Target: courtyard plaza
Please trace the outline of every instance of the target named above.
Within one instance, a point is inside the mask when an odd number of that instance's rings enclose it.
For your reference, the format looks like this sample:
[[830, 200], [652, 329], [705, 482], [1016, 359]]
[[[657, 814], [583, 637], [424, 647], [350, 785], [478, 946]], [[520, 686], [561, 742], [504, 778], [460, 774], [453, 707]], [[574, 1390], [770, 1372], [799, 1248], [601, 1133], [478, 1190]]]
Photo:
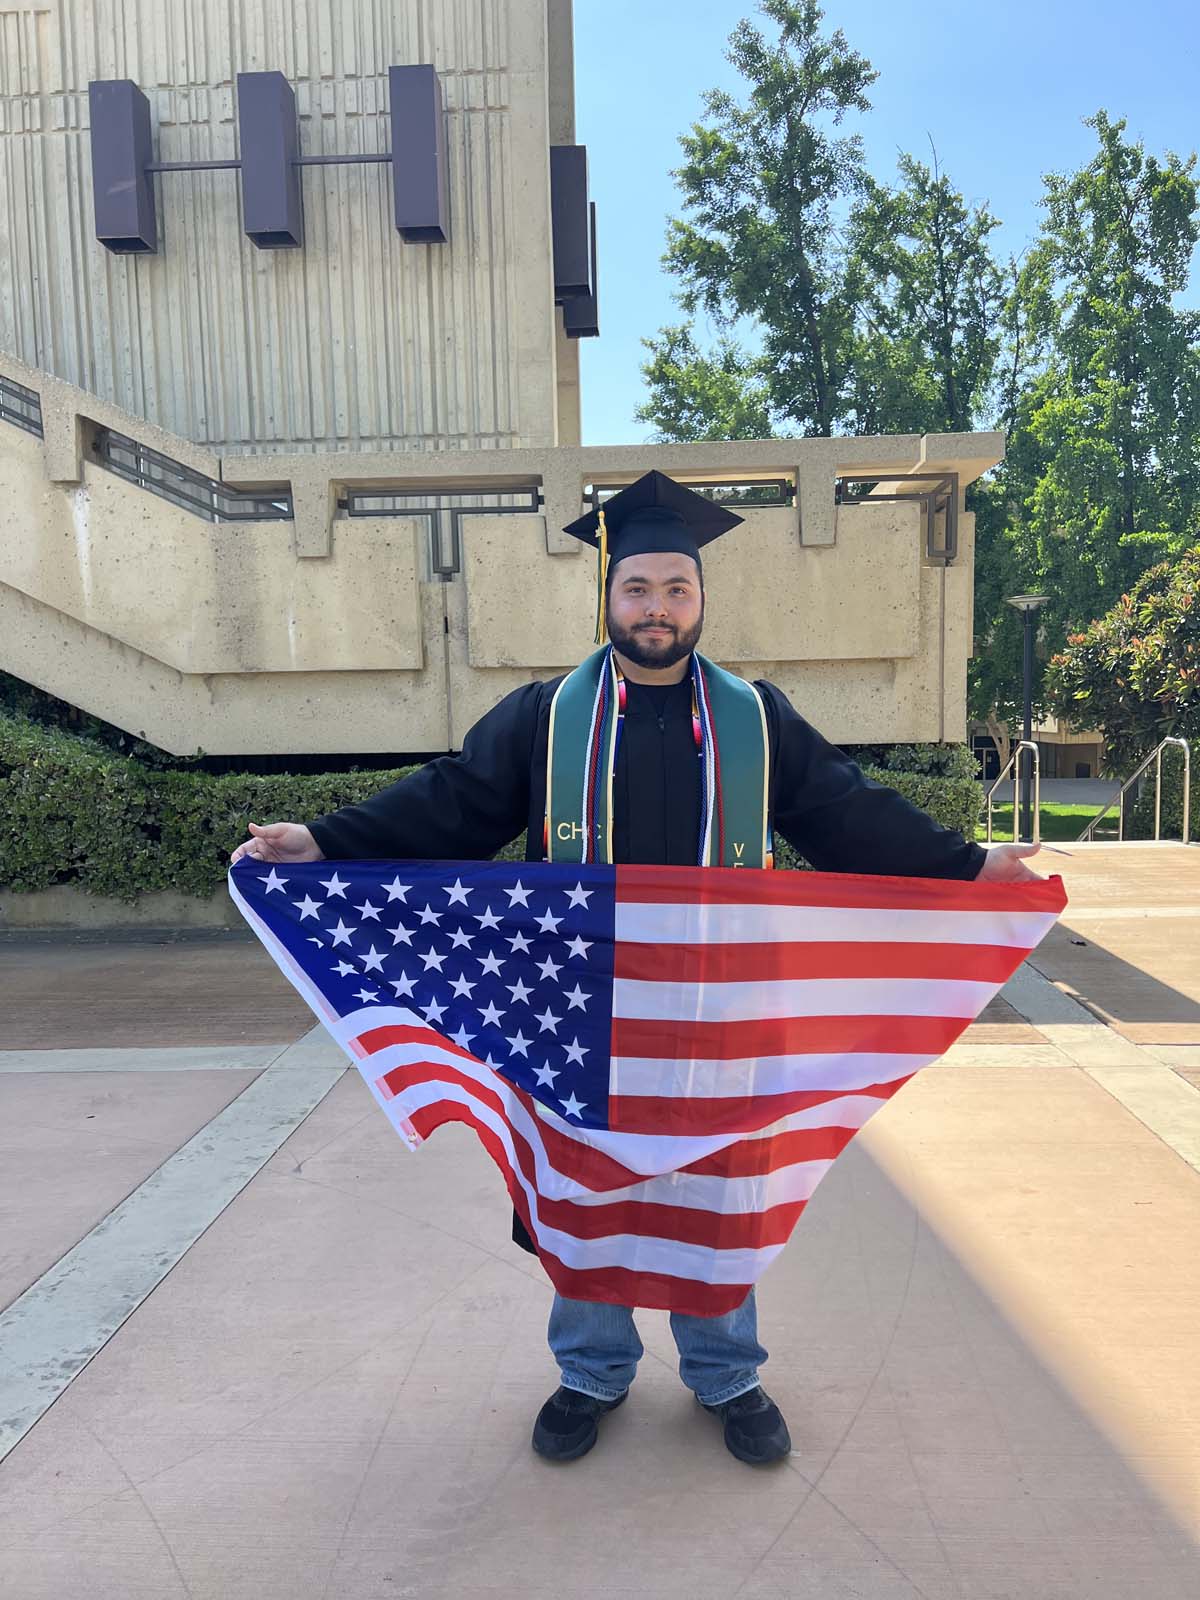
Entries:
[[603, 1423], [599, 1447], [572, 1467], [550, 1466], [528, 1448], [533, 1415], [556, 1381], [543, 1336], [552, 1291], [537, 1263], [512, 1247], [500, 1177], [470, 1132], [452, 1125], [410, 1156], [258, 945], [237, 936], [29, 937], [0, 944], [0, 1586], [12, 1599], [371, 1600], [467, 1594], [589, 1600], [686, 1595], [689, 1600], [1130, 1600], [1195, 1600], [1200, 1572], [1200, 849], [1129, 844], [1082, 846], [1037, 862], [1064, 877], [1072, 901], [1059, 926], [941, 1062], [919, 1074], [841, 1155], [759, 1290], [766, 1386], [791, 1422], [794, 1453], [775, 1470], [742, 1466], [678, 1381], [665, 1315], [639, 1315], [647, 1353], [628, 1404]]

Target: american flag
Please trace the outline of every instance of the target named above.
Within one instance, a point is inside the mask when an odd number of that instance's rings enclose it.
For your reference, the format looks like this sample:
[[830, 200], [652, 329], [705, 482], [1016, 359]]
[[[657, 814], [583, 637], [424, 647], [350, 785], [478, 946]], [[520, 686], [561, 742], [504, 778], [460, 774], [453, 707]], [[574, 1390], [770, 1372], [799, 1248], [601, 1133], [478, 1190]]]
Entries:
[[863, 1122], [921, 1067], [942, 1055], [1038, 943], [1066, 903], [1060, 878], [1016, 885], [746, 869], [469, 862], [330, 862], [278, 868], [245, 857], [229, 873], [231, 895], [276, 962], [352, 1059], [394, 1127], [413, 1149], [445, 1121], [467, 1122], [495, 1161], [555, 1288], [570, 1297], [714, 1316], [735, 1308], [784, 1244], [820, 1179]]

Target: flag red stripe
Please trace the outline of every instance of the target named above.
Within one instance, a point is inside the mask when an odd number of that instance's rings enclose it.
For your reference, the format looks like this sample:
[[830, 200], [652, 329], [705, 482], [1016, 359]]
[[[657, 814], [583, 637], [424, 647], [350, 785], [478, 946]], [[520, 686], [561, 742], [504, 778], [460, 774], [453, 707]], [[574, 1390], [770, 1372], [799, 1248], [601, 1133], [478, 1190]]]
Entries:
[[1025, 953], [1010, 946], [883, 942], [655, 944], [617, 941], [614, 948], [616, 978], [671, 983], [705, 983], [817, 979], [946, 979], [1004, 983], [1013, 973]]
[[896, 1053], [941, 1056], [964, 1030], [970, 1018], [963, 1017], [866, 1015], [761, 1019], [686, 1023], [656, 1018], [613, 1018], [612, 1056], [663, 1059], [685, 1063], [691, 1060], [749, 1060], [769, 1056], [846, 1053]]
[[[539, 1195], [538, 1214], [545, 1225], [581, 1239], [602, 1238], [617, 1234], [641, 1235], [671, 1239], [715, 1249], [758, 1248], [786, 1241], [806, 1201], [788, 1201], [759, 1211], [723, 1214], [707, 1209], [625, 1198], [606, 1203], [583, 1205]], [[445, 1120], [448, 1111], [461, 1103], [445, 1099], [414, 1110], [408, 1119], [422, 1138]], [[537, 1189], [535, 1155], [528, 1141], [508, 1122], [519, 1168], [532, 1188]], [[481, 1102], [490, 1103], [487, 1096], [479, 1095]]]
[[696, 1280], [614, 1266], [603, 1269], [575, 1269], [567, 1266], [545, 1249], [539, 1248], [538, 1255], [556, 1290], [565, 1297], [672, 1311], [685, 1315], [713, 1317], [728, 1314], [744, 1302], [752, 1285], [707, 1284]]
[[[551, 1165], [585, 1187], [600, 1192], [643, 1181], [645, 1175], [632, 1171], [591, 1146], [574, 1140], [537, 1118], [531, 1097], [513, 1085], [508, 1085], [538, 1125], [539, 1134]], [[499, 1094], [483, 1085], [479, 1078], [441, 1062], [416, 1062], [395, 1067], [380, 1076], [393, 1096], [419, 1084], [443, 1082], [461, 1087], [487, 1105], [507, 1123], [503, 1102]], [[419, 1131], [422, 1110], [418, 1108], [408, 1116]], [[513, 1139], [525, 1142], [514, 1128]], [[527, 1173], [533, 1183], [533, 1173]]]
[[657, 1237], [714, 1249], [761, 1248], [786, 1242], [807, 1201], [800, 1200], [749, 1213], [715, 1213], [708, 1210], [632, 1200], [615, 1201], [609, 1204], [582, 1206], [538, 1196], [538, 1213], [545, 1225], [582, 1239], [596, 1239], [621, 1234]]
[[[555, 1288], [567, 1297], [677, 1311], [688, 1315], [717, 1316], [734, 1309], [744, 1301], [750, 1285], [706, 1284], [693, 1280], [615, 1266], [585, 1269], [567, 1267], [556, 1255], [538, 1245], [538, 1254]], [[538, 1244], [536, 1220], [532, 1217], [526, 1191], [516, 1177], [504, 1145], [492, 1128], [463, 1104], [446, 1101], [417, 1110], [410, 1119], [422, 1138], [447, 1122], [460, 1121], [472, 1127], [504, 1177], [513, 1204], [531, 1238]], [[543, 1210], [547, 1201], [539, 1196], [539, 1210]], [[517, 1145], [525, 1143], [514, 1134]]]
[[780, 1167], [811, 1160], [833, 1160], [857, 1133], [858, 1129], [832, 1126], [788, 1130], [768, 1137], [739, 1140], [680, 1169], [685, 1172], [708, 1176], [718, 1176], [730, 1179], [765, 1175]]
[[414, 1043], [427, 1047], [432, 1040], [448, 1052], [470, 1061], [477, 1061], [470, 1051], [462, 1049], [450, 1039], [431, 1027], [396, 1024], [386, 1024], [373, 1028], [368, 1028], [356, 1036], [368, 1054], [374, 1054], [392, 1045]]
[[615, 868], [617, 902], [716, 905], [770, 904], [775, 905], [919, 910], [1058, 914], [1067, 903], [1061, 877], [1018, 884], [981, 884], [976, 881], [724, 868], [709, 868], [698, 874], [695, 868], [622, 865]]
[[[730, 1178], [762, 1176], [775, 1169], [805, 1161], [834, 1159], [853, 1137], [857, 1129], [833, 1126], [787, 1130], [769, 1137], [736, 1142], [680, 1169], [689, 1173]], [[551, 1165], [587, 1188], [599, 1193], [644, 1181], [644, 1174], [637, 1173], [536, 1117], [531, 1097], [523, 1090], [510, 1086], [537, 1124], [539, 1137]], [[382, 1077], [393, 1095], [420, 1084], [442, 1081], [459, 1085], [503, 1116], [501, 1096], [481, 1084], [479, 1080], [444, 1063], [418, 1062], [392, 1069]], [[636, 1120], [652, 1116], [658, 1102], [646, 1097], [628, 1097], [621, 1103]], [[887, 1099], [907, 1078], [894, 1083], [856, 1092]], [[800, 1108], [798, 1095], [781, 1097], [788, 1103], [779, 1113], [780, 1118]], [[736, 1107], [734, 1114], [745, 1114], [745, 1100], [717, 1101], [718, 1108]], [[842, 1092], [811, 1095], [811, 1103], [827, 1103], [842, 1097]], [[678, 1129], [631, 1127], [624, 1123], [622, 1131], [674, 1132]], [[422, 1113], [418, 1108], [412, 1115], [415, 1127]], [[680, 1102], [666, 1102], [678, 1109]], [[514, 1128], [514, 1140], [522, 1137]]]
[[[616, 1132], [695, 1136], [755, 1132], [795, 1112], [846, 1097], [847, 1090], [801, 1091], [785, 1095], [696, 1099], [648, 1096], [611, 1096], [609, 1126]], [[910, 1074], [891, 1082], [853, 1090], [853, 1094], [887, 1099], [908, 1081]]]

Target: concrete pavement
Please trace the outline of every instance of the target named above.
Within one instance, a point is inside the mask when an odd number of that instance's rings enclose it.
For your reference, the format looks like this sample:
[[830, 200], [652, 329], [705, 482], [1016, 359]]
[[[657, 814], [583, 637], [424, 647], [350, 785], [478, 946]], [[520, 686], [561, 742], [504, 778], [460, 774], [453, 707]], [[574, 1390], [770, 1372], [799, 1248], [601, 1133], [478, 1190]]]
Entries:
[[759, 1292], [768, 1386], [791, 1420], [796, 1451], [778, 1471], [756, 1472], [734, 1461], [678, 1381], [665, 1316], [640, 1314], [647, 1355], [633, 1394], [584, 1462], [555, 1470], [529, 1452], [531, 1417], [556, 1380], [543, 1340], [550, 1291], [536, 1263], [507, 1243], [508, 1215], [495, 1169], [466, 1129], [448, 1128], [410, 1157], [327, 1045], [305, 1040], [307, 1017], [255, 946], [234, 942], [0, 945], [0, 1430], [0, 1592], [20, 1600], [189, 1596], [196, 1600], [457, 1595], [767, 1597], [958, 1600], [1190, 1600], [1200, 1589], [1200, 901], [1200, 850], [1097, 845], [1042, 864], [1065, 875], [1073, 901], [1062, 925], [948, 1056], [892, 1100], [839, 1160]]

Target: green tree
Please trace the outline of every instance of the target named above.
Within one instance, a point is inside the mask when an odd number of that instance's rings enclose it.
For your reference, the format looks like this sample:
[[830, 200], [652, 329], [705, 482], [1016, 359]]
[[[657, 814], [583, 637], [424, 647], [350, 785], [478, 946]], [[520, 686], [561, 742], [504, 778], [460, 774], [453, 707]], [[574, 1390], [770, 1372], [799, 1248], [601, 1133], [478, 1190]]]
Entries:
[[1103, 729], [1107, 761], [1110, 771], [1124, 773], [1168, 735], [1200, 738], [1200, 547], [1196, 547], [1175, 560], [1156, 564], [1104, 615], [1082, 632], [1070, 635], [1063, 651], [1052, 659], [1046, 676], [1050, 706], [1062, 717]]
[[[681, 283], [679, 300], [687, 313], [703, 310], [723, 329], [749, 318], [762, 347], [759, 357], [739, 368], [749, 390], [764, 378], [772, 413], [803, 434], [829, 437], [846, 413], [853, 350], [855, 305], [847, 280], [846, 251], [837, 230], [837, 206], [861, 191], [865, 176], [861, 137], [834, 135], [824, 123], [840, 124], [847, 112], [868, 110], [866, 91], [877, 75], [866, 59], [851, 50], [840, 30], [821, 37], [822, 12], [814, 0], [763, 0], [759, 11], [777, 27], [777, 37], [769, 39], [748, 19], [740, 23], [730, 38], [728, 57], [750, 87], [744, 102], [715, 89], [704, 96], [705, 117], [681, 138], [684, 160], [675, 175], [687, 217], [670, 222], [666, 261]], [[693, 420], [671, 353], [680, 349], [679, 329], [668, 329], [649, 343], [651, 395], [639, 415], [667, 437], [677, 411]], [[682, 380], [684, 390], [706, 387], [689, 374]], [[736, 358], [724, 369], [731, 378], [740, 372]]]
[[643, 341], [653, 353], [644, 370], [656, 400], [641, 410], [638, 416], [655, 424], [660, 441], [765, 438], [773, 433], [768, 387], [761, 361], [748, 357], [731, 338], [721, 338], [711, 356], [698, 350], [690, 325], [663, 328], [657, 341]]
[[982, 206], [970, 211], [945, 175], [902, 153], [898, 161], [901, 184], [893, 190], [867, 178], [863, 198], [851, 215], [848, 279], [857, 310], [851, 382], [855, 430], [861, 433], [971, 431], [988, 400], [1000, 344], [1000, 316], [1005, 300], [1003, 275], [993, 256], [988, 237], [1000, 222]]
[[1011, 395], [1011, 432], [1004, 477], [1015, 515], [1012, 525], [1018, 568], [1053, 597], [1043, 623], [1052, 645], [1104, 614], [1150, 565], [1195, 543], [1200, 535], [1200, 314], [1172, 303], [1185, 286], [1199, 229], [1194, 154], [1185, 162], [1169, 153], [1163, 163], [1123, 137], [1125, 125], [1101, 111], [1089, 120], [1100, 146], [1089, 164], [1070, 176], [1047, 176], [1042, 231], [1022, 269], [1009, 319], [1023, 318], [1026, 339], [1042, 360], [1019, 393]]

